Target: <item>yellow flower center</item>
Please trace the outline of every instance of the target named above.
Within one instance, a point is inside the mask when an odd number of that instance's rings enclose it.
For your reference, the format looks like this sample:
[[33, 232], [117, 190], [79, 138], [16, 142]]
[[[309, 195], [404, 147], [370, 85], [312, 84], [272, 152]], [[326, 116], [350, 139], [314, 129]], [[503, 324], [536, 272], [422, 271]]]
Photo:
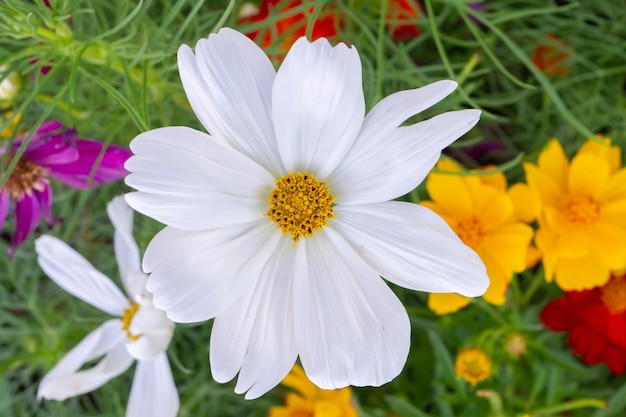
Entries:
[[[18, 161], [5, 183], [3, 187], [10, 194], [13, 199], [21, 200], [25, 194], [31, 195], [32, 190], [43, 191], [48, 183], [47, 177], [47, 169], [28, 160], [22, 157]], [[15, 155], [9, 154], [8, 161], [12, 160]]]
[[272, 190], [269, 200], [269, 209], [266, 214], [282, 228], [283, 234], [290, 233], [296, 242], [300, 237], [308, 237], [328, 224], [333, 215], [332, 204], [335, 197], [331, 195], [325, 184], [317, 180], [313, 175], [305, 173], [291, 173], [287, 176], [281, 176], [275, 182], [277, 187]]
[[463, 378], [473, 385], [488, 378], [491, 373], [491, 361], [481, 349], [477, 348], [467, 348], [460, 351], [457, 357], [455, 365], [455, 371], [458, 378]]
[[461, 240], [468, 246], [475, 249], [480, 245], [487, 234], [485, 223], [481, 219], [476, 216], [470, 216], [458, 222], [455, 228], [455, 231]]
[[604, 304], [611, 313], [619, 314], [625, 312], [626, 312], [626, 274], [621, 276], [613, 276], [606, 285], [601, 288], [601, 299]]
[[140, 335], [133, 335], [130, 331], [130, 326], [132, 319], [139, 308], [139, 305], [131, 302], [130, 307], [124, 310], [122, 320], [123, 325], [123, 329], [126, 333], [128, 339], [135, 340], [139, 339]]
[[585, 195], [573, 195], [566, 203], [564, 209], [565, 216], [569, 222], [581, 225], [589, 224], [596, 221], [600, 215], [600, 206], [593, 198]]

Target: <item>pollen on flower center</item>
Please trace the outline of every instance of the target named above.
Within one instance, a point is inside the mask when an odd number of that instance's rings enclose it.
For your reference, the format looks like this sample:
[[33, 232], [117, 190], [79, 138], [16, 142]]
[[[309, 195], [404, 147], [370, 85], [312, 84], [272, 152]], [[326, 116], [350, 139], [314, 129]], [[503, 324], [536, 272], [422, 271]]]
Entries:
[[601, 288], [601, 300], [608, 310], [612, 313], [618, 314], [626, 312], [626, 275], [619, 276], [613, 276], [605, 286]]
[[333, 216], [332, 203], [335, 197], [330, 194], [329, 190], [324, 183], [317, 180], [313, 175], [305, 173], [291, 173], [287, 176], [282, 176], [277, 180], [275, 180], [276, 186], [272, 191], [269, 200], [269, 211], [265, 214], [278, 224], [284, 234], [288, 233], [292, 235], [292, 239], [296, 241], [301, 237], [311, 236], [314, 232], [322, 229]]
[[585, 195], [574, 195], [565, 203], [564, 210], [565, 216], [570, 222], [583, 225], [591, 223], [597, 220], [600, 215], [600, 206], [593, 198]]
[[139, 309], [139, 305], [131, 302], [130, 307], [123, 311], [122, 321], [123, 325], [123, 329], [126, 333], [127, 338], [131, 340], [135, 340], [139, 339], [140, 335], [133, 335], [130, 331], [130, 325], [133, 318], [135, 314]]
[[471, 216], [465, 218], [458, 222], [454, 230], [462, 241], [468, 246], [475, 249], [481, 244], [487, 233], [485, 224], [481, 219], [476, 216]]
[[[47, 169], [24, 158], [20, 158], [5, 183], [3, 187], [14, 199], [21, 200], [25, 194], [31, 195], [32, 190], [43, 191], [48, 183], [47, 177]], [[14, 155], [10, 153], [8, 160], [12, 160]]]

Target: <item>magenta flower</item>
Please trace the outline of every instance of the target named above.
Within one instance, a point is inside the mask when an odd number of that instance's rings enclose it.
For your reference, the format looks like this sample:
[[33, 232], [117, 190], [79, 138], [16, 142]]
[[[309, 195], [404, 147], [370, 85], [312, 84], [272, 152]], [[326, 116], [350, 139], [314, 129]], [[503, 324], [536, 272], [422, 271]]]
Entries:
[[[11, 258], [16, 247], [23, 243], [39, 225], [42, 215], [49, 224], [55, 221], [51, 213], [52, 193], [48, 178], [53, 178], [74, 188], [83, 189], [90, 188], [123, 178], [127, 173], [123, 165], [131, 154], [129, 150], [120, 146], [108, 145], [104, 151], [105, 144], [89, 139], [76, 139], [76, 129], [63, 130], [60, 122], [52, 121], [41, 124], [26, 146], [25, 150], [6, 181], [0, 188], [0, 228], [1, 230], [10, 211], [15, 213], [15, 228], [8, 251]], [[0, 148], [0, 156], [8, 152], [7, 165], [14, 157], [15, 153], [27, 136], [16, 138], [10, 149], [6, 144]]]

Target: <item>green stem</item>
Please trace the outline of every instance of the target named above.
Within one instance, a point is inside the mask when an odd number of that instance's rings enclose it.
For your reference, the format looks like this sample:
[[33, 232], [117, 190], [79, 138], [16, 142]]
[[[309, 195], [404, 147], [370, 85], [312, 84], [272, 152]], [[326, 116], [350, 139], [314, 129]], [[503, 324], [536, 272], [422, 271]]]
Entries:
[[[496, 26], [489, 21], [483, 18], [480, 14], [475, 12], [466, 6], [465, 11], [484, 25], [497, 36], [534, 76], [550, 98], [561, 115], [568, 123], [568, 124], [586, 138], [595, 138], [595, 134], [583, 124], [570, 112], [553, 85], [543, 73], [543, 72], [536, 67], [530, 58], [515, 42]], [[427, 6], [430, 0], [426, 0]]]
[[589, 399], [582, 399], [576, 400], [562, 404], [547, 407], [532, 411], [528, 413], [531, 417], [538, 417], [555, 415], [555, 414], [587, 407], [602, 408], [607, 408], [607, 404], [606, 401], [595, 399], [587, 398]]

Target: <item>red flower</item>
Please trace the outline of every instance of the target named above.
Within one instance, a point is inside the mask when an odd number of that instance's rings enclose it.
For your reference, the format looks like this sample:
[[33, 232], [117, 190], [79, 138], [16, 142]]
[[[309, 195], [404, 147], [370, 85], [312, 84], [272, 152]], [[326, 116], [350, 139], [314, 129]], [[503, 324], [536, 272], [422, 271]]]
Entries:
[[548, 41], [549, 42], [537, 44], [531, 58], [536, 67], [548, 75], [558, 76], [561, 75], [565, 75], [569, 73], [569, 68], [562, 63], [569, 58], [570, 54], [562, 50], [568, 46], [564, 42], [560, 41], [554, 34], [549, 34], [545, 36]]
[[564, 297], [554, 300], [545, 307], [540, 316], [545, 325], [553, 331], [569, 331], [569, 345], [576, 354], [580, 355], [585, 363], [592, 365], [604, 362], [613, 373], [618, 374], [626, 373], [626, 275], [612, 276], [606, 285], [591, 290], [566, 292]]
[[[310, 4], [307, 15], [303, 11], [295, 12], [291, 10], [296, 9], [304, 10], [302, 0], [262, 0], [259, 11], [252, 15], [244, 17], [239, 20], [239, 24], [265, 21], [271, 16], [269, 20], [273, 25], [246, 33], [248, 37], [261, 45], [265, 49], [277, 44], [278, 48], [284, 55], [298, 38], [306, 34], [308, 19], [308, 13], [312, 13], [314, 9], [314, 2], [310, 0], [304, 0], [304, 4]], [[311, 41], [324, 37], [333, 37], [337, 35], [337, 28], [341, 26], [341, 22], [332, 7], [325, 7], [314, 22]]]
[[387, 22], [387, 27], [391, 30], [393, 39], [396, 41], [407, 41], [416, 38], [419, 34], [419, 29], [415, 22], [420, 16], [420, 9], [418, 3], [414, 0], [391, 0], [388, 5], [388, 8], [386, 16]]

